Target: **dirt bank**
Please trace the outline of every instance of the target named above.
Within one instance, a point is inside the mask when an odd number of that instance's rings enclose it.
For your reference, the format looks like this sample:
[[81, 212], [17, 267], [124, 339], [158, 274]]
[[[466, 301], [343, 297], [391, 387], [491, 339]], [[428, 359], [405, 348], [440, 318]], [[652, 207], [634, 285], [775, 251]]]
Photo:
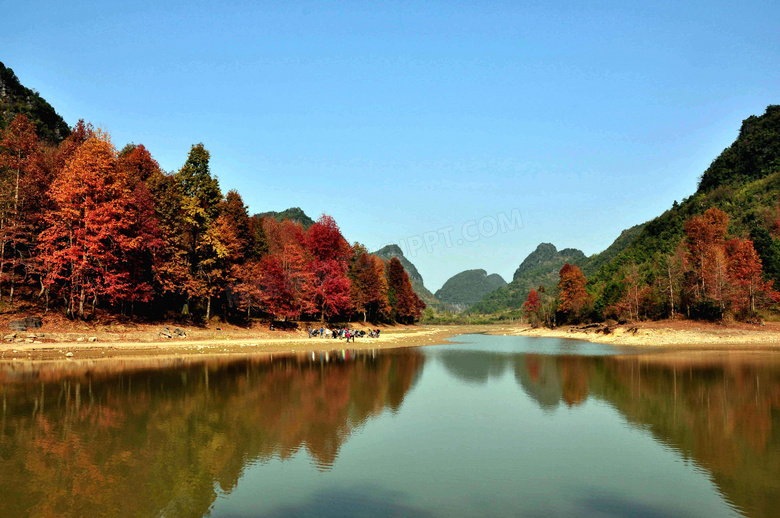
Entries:
[[555, 329], [535, 328], [528, 326], [515, 326], [489, 332], [496, 334], [507, 334], [527, 336], [554, 337], [578, 339], [594, 342], [625, 346], [707, 346], [737, 348], [754, 348], [758, 347], [773, 348], [780, 348], [780, 323], [768, 323], [761, 325], [738, 323], [721, 324], [686, 321], [657, 321], [622, 325], [612, 328], [608, 334], [603, 332], [603, 328], [596, 327], [588, 329], [572, 326], [559, 327]]
[[[15, 333], [15, 339], [0, 342], [0, 360], [33, 360], [119, 358], [180, 355], [280, 353], [289, 352], [330, 351], [341, 349], [377, 349], [442, 344], [446, 338], [465, 333], [484, 332], [490, 329], [485, 326], [381, 326], [380, 338], [358, 338], [348, 345], [344, 339], [322, 338], [309, 338], [306, 330], [268, 330], [267, 325], [249, 329], [227, 326], [204, 328], [182, 327], [187, 336], [183, 339], [171, 339], [161, 338], [160, 332], [164, 326], [118, 326], [95, 326], [82, 329], [58, 329], [51, 325], [44, 325], [41, 329]], [[368, 330], [368, 326], [352, 324], [352, 328]], [[7, 338], [13, 332], [8, 331]]]

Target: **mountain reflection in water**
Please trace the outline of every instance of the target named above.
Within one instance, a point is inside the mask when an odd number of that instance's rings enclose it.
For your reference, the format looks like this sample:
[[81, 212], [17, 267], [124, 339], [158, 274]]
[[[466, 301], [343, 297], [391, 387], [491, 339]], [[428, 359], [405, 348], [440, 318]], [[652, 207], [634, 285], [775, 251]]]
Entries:
[[387, 409], [397, 411], [421, 368], [425, 357], [415, 350], [396, 355], [345, 350], [329, 353], [240, 359], [123, 361], [50, 364], [0, 363], [0, 495], [0, 516], [198, 516], [207, 513], [219, 491], [230, 492], [248, 464], [289, 457], [305, 447], [317, 470], [329, 470], [344, 443], [356, 427]]

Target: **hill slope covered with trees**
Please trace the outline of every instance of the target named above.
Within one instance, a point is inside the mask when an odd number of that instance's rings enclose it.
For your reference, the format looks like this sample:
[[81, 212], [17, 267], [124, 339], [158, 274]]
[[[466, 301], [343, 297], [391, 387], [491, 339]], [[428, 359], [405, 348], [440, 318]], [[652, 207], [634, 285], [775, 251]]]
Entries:
[[482, 269], [475, 269], [458, 273], [446, 281], [442, 287], [433, 295], [440, 301], [456, 309], [461, 311], [469, 307], [481, 299], [486, 295], [507, 284], [505, 280], [498, 274], [494, 274], [488, 275], [486, 271]]
[[[565, 260], [588, 275], [587, 290], [589, 300], [578, 319], [597, 320], [609, 317], [621, 319], [662, 318], [683, 315], [700, 318], [721, 318], [729, 314], [746, 319], [759, 308], [745, 308], [744, 293], [763, 292], [764, 298], [760, 306], [768, 310], [773, 304], [772, 287], [761, 283], [770, 280], [775, 288], [780, 287], [780, 106], [771, 105], [762, 116], [751, 116], [744, 121], [735, 142], [721, 153], [702, 175], [696, 192], [651, 221], [624, 231], [606, 251], [587, 258], [573, 256]], [[471, 312], [501, 314], [518, 313], [531, 290], [543, 285], [549, 295], [550, 286], [558, 289], [561, 275], [552, 273], [558, 265], [543, 260], [553, 255], [542, 247], [530, 255], [519, 268], [512, 283], [488, 296], [471, 308]], [[752, 265], [750, 273], [736, 271], [746, 264]], [[533, 283], [525, 281], [532, 271], [538, 272]], [[753, 294], [746, 296], [755, 302]]]
[[70, 129], [67, 124], [51, 105], [35, 91], [23, 86], [12, 70], [0, 62], [0, 129], [6, 128], [17, 115], [24, 114], [34, 125], [39, 138], [50, 143], [58, 144], [70, 134]]

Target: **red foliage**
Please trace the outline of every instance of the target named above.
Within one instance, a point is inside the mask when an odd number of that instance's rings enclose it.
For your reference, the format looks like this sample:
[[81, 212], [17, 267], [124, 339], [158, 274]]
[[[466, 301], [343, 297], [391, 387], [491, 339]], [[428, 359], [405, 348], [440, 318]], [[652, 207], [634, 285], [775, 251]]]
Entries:
[[764, 281], [762, 274], [762, 262], [754, 248], [752, 241], [735, 238], [726, 242], [727, 264], [730, 285], [730, 300], [733, 310], [743, 315], [756, 313], [757, 302], [776, 301], [780, 300], [780, 294], [772, 289], [772, 281]]
[[395, 300], [394, 309], [397, 321], [404, 323], [412, 323], [417, 319], [421, 318], [423, 309], [427, 306], [417, 295], [414, 291], [410, 281], [408, 275], [397, 257], [392, 257], [388, 263], [387, 272], [388, 285], [394, 295]]
[[343, 237], [338, 226], [332, 217], [324, 214], [306, 232], [304, 242], [308, 250], [316, 258], [322, 260], [334, 260], [346, 263], [351, 255], [351, 248], [348, 243]]
[[689, 262], [697, 278], [696, 290], [700, 297], [706, 297], [723, 304], [723, 293], [725, 285], [725, 240], [729, 218], [725, 212], [714, 207], [709, 209], [701, 216], [694, 216], [685, 223], [685, 229], [689, 254]]
[[146, 300], [152, 293], [147, 283], [134, 284], [127, 267], [128, 255], [149, 249], [149, 236], [145, 234], [146, 228], [137, 224], [140, 214], [148, 214], [148, 207], [134, 205], [134, 199], [122, 175], [116, 174], [116, 153], [107, 136], [99, 133], [91, 137], [72, 153], [49, 189], [56, 208], [45, 216], [49, 226], [39, 236], [39, 258], [45, 274], [45, 284], [50, 287], [59, 286], [69, 314], [83, 317], [86, 304], [96, 305], [99, 298], [104, 297], [112, 302], [127, 299]]
[[352, 286], [351, 297], [356, 311], [364, 314], [364, 321], [369, 320], [374, 321], [380, 318], [386, 318], [390, 315], [391, 309], [387, 296], [388, 284], [385, 274], [385, 267], [383, 261], [378, 257], [363, 251], [358, 256], [351, 268]]
[[538, 294], [536, 290], [532, 289], [529, 293], [526, 300], [523, 305], [524, 312], [525, 318], [530, 318], [533, 316], [538, 316], [538, 313], [541, 308], [541, 302]]
[[129, 187], [134, 188], [138, 183], [145, 182], [154, 175], [161, 174], [159, 164], [153, 158], [148, 150], [141, 143], [127, 152], [120, 154], [117, 161], [117, 171], [124, 175]]

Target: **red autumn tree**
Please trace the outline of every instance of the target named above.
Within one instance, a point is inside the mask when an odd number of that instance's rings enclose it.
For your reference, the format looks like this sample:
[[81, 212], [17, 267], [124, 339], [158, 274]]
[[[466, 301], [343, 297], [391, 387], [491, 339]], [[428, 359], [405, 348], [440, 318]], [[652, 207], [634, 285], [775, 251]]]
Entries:
[[538, 293], [534, 288], [529, 293], [526, 300], [523, 305], [525, 319], [526, 318], [535, 325], [538, 324], [539, 318], [539, 312], [541, 308], [541, 302]]
[[339, 228], [334, 219], [330, 216], [323, 214], [305, 233], [304, 243], [313, 256], [321, 260], [334, 260], [342, 262], [347, 262], [351, 256], [352, 250], [348, 243], [342, 235]]
[[312, 288], [312, 275], [309, 269], [309, 260], [304, 250], [299, 246], [293, 243], [288, 243], [283, 250], [264, 256], [260, 261], [260, 275], [257, 281], [261, 300], [260, 305], [264, 311], [276, 317], [291, 318], [299, 318], [305, 314], [312, 313], [315, 308], [311, 298]]
[[351, 254], [351, 248], [342, 235], [339, 228], [332, 217], [323, 214], [320, 219], [307, 230], [304, 237], [304, 243], [312, 258], [309, 268], [312, 275], [312, 302], [319, 311], [322, 319], [346, 312], [351, 308], [350, 287], [350, 281], [347, 275], [349, 265], [348, 261]]
[[772, 289], [772, 282], [764, 280], [762, 276], [762, 262], [750, 240], [734, 238], [726, 242], [726, 247], [729, 281], [730, 279], [730, 298], [732, 309], [737, 313], [743, 316], [753, 315], [759, 305], [777, 301], [780, 295]]
[[165, 245], [170, 242], [156, 211], [156, 203], [149, 186], [161, 181], [163, 174], [158, 163], [143, 145], [128, 144], [118, 155], [116, 168], [118, 174], [123, 176], [129, 190], [131, 199], [126, 216], [130, 223], [129, 235], [146, 241], [145, 246], [137, 246], [125, 252], [125, 263], [131, 283], [136, 286], [145, 286], [144, 290], [133, 290], [128, 299], [130, 303], [128, 310], [133, 314], [135, 302], [149, 300], [148, 296], [159, 279], [155, 276], [155, 270], [159, 265], [159, 260], [165, 256]]
[[413, 289], [407, 273], [397, 256], [390, 259], [387, 268], [387, 277], [389, 289], [389, 298], [394, 310], [396, 320], [402, 323], [412, 324], [416, 319], [421, 318], [423, 309], [427, 306], [417, 295]]
[[313, 304], [320, 313], [321, 319], [329, 318], [336, 315], [348, 313], [352, 306], [350, 291], [351, 285], [346, 273], [345, 264], [335, 260], [315, 260], [311, 264]]
[[127, 219], [134, 213], [132, 197], [123, 176], [116, 171], [116, 153], [107, 135], [97, 132], [76, 149], [65, 163], [64, 168], [51, 185], [50, 194], [56, 208], [45, 216], [49, 226], [39, 235], [39, 255], [46, 277], [45, 282], [48, 287], [59, 287], [59, 292], [66, 304], [68, 314], [83, 318], [88, 304], [94, 309], [101, 299], [114, 303], [121, 300], [136, 298], [144, 300], [151, 295], [149, 285], [134, 285], [126, 267], [127, 254], [148, 247], [148, 236], [134, 234], [134, 222]]
[[388, 284], [385, 274], [384, 262], [377, 256], [369, 254], [363, 248], [357, 251], [357, 256], [350, 269], [350, 276], [352, 280], [351, 297], [356, 311], [363, 314], [363, 320], [374, 322], [382, 318], [389, 318], [391, 311], [388, 296]]
[[558, 309], [568, 319], [578, 319], [583, 311], [590, 302], [590, 297], [585, 288], [587, 280], [581, 270], [576, 266], [566, 263], [559, 272], [560, 278], [558, 286], [559, 292], [559, 302]]
[[132, 190], [139, 183], [146, 182], [154, 176], [161, 174], [160, 166], [143, 144], [129, 144], [118, 154], [117, 169], [120, 173], [125, 175], [128, 185]]

